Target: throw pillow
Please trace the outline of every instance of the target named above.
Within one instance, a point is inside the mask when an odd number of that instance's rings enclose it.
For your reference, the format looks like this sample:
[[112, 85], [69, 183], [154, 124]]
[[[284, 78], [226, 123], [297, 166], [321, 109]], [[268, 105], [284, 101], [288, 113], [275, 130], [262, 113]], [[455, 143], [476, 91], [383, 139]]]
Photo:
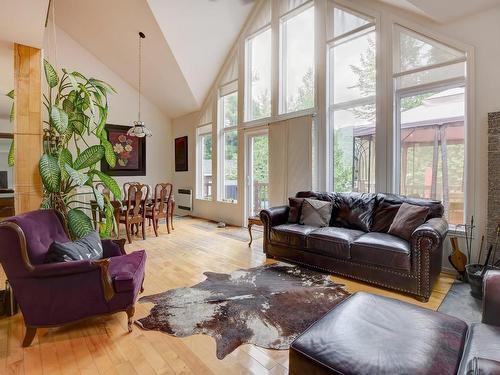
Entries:
[[45, 263], [67, 262], [79, 260], [93, 260], [102, 259], [103, 253], [102, 244], [99, 235], [96, 231], [92, 231], [91, 233], [73, 242], [62, 243], [55, 241], [50, 246], [45, 258]]
[[306, 198], [303, 203], [300, 221], [300, 224], [318, 227], [325, 227], [329, 225], [331, 215], [332, 207], [331, 202], [327, 202], [323, 201]]
[[288, 222], [291, 223], [298, 223], [300, 219], [304, 198], [289, 198], [289, 205], [290, 209], [289, 211]]
[[429, 208], [421, 206], [409, 204], [405, 202], [400, 207], [389, 229], [388, 233], [397, 236], [406, 240], [410, 240], [412, 234], [414, 230], [425, 222], [429, 213]]

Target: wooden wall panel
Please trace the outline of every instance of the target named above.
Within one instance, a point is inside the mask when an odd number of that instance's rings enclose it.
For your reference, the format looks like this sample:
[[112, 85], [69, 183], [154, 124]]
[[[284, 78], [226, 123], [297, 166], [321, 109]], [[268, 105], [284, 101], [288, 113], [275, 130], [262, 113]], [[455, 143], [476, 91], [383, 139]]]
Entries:
[[14, 183], [15, 193], [15, 206], [16, 214], [38, 209], [42, 198], [42, 186], [38, 171], [38, 164], [42, 151], [42, 133], [41, 100], [41, 50], [23, 45], [14, 44], [15, 109], [14, 141], [16, 145]]

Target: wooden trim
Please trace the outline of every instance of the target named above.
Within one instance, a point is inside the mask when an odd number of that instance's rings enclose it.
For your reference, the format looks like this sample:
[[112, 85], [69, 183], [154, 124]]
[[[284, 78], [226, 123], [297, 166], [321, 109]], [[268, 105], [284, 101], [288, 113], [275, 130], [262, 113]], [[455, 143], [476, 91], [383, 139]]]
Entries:
[[12, 133], [0, 133], [0, 138], [5, 139], [12, 139], [14, 138], [14, 134]]

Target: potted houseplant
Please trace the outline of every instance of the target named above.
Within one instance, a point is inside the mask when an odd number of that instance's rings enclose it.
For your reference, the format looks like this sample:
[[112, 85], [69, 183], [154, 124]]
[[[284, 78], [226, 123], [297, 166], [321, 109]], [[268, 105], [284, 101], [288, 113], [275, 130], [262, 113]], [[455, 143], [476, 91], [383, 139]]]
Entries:
[[[101, 181], [112, 193], [116, 199], [121, 201], [122, 196], [120, 188], [114, 179], [98, 169], [100, 162], [103, 158], [113, 168], [116, 163], [116, 157], [111, 144], [108, 140], [105, 126], [108, 114], [108, 95], [116, 91], [104, 81], [93, 78], [88, 78], [76, 71], [70, 72], [63, 68], [61, 77], [48, 61], [43, 60], [44, 71], [49, 91], [44, 95], [43, 103], [47, 113], [47, 120], [43, 120], [43, 153], [39, 162], [39, 171], [43, 186], [43, 197], [41, 209], [55, 209], [64, 219], [64, 223], [69, 234], [74, 239], [84, 236], [94, 229], [89, 213], [93, 210], [97, 210], [103, 219], [99, 224], [99, 232], [102, 237], [108, 237], [115, 225], [113, 213], [114, 209], [109, 197], [98, 191], [93, 184]], [[13, 165], [14, 143], [12, 144], [8, 162]], [[13, 90], [7, 96], [14, 98]]]

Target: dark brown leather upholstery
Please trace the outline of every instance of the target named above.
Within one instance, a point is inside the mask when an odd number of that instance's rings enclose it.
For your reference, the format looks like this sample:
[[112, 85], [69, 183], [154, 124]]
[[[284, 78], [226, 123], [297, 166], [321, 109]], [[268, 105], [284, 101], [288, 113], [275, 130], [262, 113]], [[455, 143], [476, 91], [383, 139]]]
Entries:
[[396, 300], [366, 293], [360, 292], [353, 295], [340, 304], [312, 326], [292, 343], [290, 350], [289, 374], [350, 374], [363, 375], [420, 374], [437, 375], [456, 374], [458, 369], [467, 332], [467, 325], [459, 319]]
[[395, 269], [401, 269], [409, 272], [411, 268], [410, 257], [410, 244], [403, 239], [384, 233], [371, 232], [364, 234], [355, 240], [351, 246], [351, 258], [356, 261], [369, 264], [384, 266]]
[[365, 232], [357, 230], [332, 227], [325, 227], [314, 230], [308, 234], [306, 247], [310, 252], [321, 254], [328, 256], [334, 256], [343, 259], [348, 259], [351, 257], [350, 252], [350, 245], [361, 236], [365, 234]]
[[[307, 191], [297, 193], [296, 197], [318, 199], [333, 202], [332, 217], [329, 228], [301, 231], [295, 227], [280, 227], [287, 224], [289, 206], [276, 207], [264, 210], [260, 214], [264, 227], [264, 250], [267, 256], [318, 268], [324, 271], [349, 277], [410, 294], [423, 301], [427, 301], [441, 270], [443, 240], [447, 235], [448, 223], [441, 217], [444, 207], [437, 201], [410, 198], [387, 194], [331, 193], [322, 193]], [[385, 233], [388, 228], [387, 221], [383, 222], [382, 217], [392, 215], [391, 206], [399, 206], [404, 202], [429, 207], [429, 219], [414, 231], [409, 242], [400, 239]], [[359, 232], [368, 233], [358, 237]]]
[[500, 271], [488, 271], [484, 280], [484, 298], [483, 323], [476, 323], [467, 328], [466, 323], [456, 318], [399, 301], [363, 292], [356, 293], [345, 300], [308, 329], [293, 342], [290, 349], [289, 374], [416, 374], [500, 375], [500, 327], [496, 319], [491, 320], [485, 315], [498, 317], [500, 313], [500, 294], [495, 292], [500, 289]]

